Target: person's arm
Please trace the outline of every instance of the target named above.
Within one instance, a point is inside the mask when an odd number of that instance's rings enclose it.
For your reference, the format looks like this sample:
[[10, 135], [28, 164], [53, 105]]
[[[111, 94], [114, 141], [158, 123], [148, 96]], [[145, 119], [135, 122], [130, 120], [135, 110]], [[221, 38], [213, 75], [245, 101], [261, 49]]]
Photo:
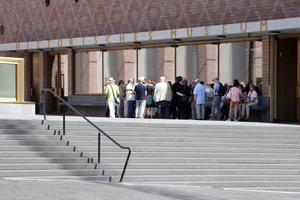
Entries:
[[196, 103], [196, 100], [197, 94], [194, 94], [194, 103]]

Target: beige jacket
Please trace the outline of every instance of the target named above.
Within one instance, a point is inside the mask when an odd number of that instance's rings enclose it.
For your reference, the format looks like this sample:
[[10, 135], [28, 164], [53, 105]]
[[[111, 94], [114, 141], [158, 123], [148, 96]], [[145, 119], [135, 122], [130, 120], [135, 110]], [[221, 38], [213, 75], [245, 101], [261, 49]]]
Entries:
[[167, 101], [171, 101], [172, 97], [172, 93], [171, 88], [169, 84], [165, 82], [161, 82], [157, 84], [156, 84], [153, 98], [154, 102]]

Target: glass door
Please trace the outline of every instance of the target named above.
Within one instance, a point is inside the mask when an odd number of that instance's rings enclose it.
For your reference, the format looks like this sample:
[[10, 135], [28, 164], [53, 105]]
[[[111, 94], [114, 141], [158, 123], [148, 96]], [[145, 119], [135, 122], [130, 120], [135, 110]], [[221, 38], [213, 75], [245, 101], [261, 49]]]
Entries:
[[[63, 55], [60, 53], [57, 53], [53, 54], [49, 54], [48, 60], [49, 64], [48, 70], [49, 80], [49, 88], [53, 89], [53, 91], [63, 98], [64, 98], [64, 94], [65, 78], [65, 63], [65, 57], [68, 55]], [[48, 104], [48, 109], [50, 114], [58, 114], [62, 112], [61, 108], [62, 107], [57, 104], [61, 101], [57, 98], [53, 96], [55, 95], [49, 95]]]

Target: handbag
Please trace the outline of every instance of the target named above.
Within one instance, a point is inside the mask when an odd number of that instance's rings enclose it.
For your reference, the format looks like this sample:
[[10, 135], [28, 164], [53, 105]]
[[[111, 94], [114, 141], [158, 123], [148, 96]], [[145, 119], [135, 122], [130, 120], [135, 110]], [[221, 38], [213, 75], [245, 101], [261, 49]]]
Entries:
[[[184, 94], [183, 93], [183, 97], [182, 95], [181, 101], [186, 102], [190, 101], [189, 100], [189, 97]], [[186, 90], [186, 86], [185, 84], [184, 91]]]
[[152, 105], [153, 103], [153, 95], [148, 95], [146, 102], [147, 105]]
[[116, 98], [112, 87], [110, 84], [114, 98], [114, 102], [117, 104], [121, 103], [120, 102], [118, 98]]

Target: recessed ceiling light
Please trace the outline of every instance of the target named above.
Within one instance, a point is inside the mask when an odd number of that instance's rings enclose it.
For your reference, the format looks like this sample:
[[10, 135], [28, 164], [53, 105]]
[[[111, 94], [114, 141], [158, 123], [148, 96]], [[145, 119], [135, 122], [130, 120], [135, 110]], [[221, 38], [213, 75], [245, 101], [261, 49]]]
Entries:
[[132, 44], [137, 45], [141, 45], [141, 42], [135, 42]]
[[226, 36], [222, 35], [220, 35], [216, 37], [218, 38], [216, 39], [226, 39]]
[[281, 33], [278, 31], [270, 31], [270, 35], [279, 35]]

